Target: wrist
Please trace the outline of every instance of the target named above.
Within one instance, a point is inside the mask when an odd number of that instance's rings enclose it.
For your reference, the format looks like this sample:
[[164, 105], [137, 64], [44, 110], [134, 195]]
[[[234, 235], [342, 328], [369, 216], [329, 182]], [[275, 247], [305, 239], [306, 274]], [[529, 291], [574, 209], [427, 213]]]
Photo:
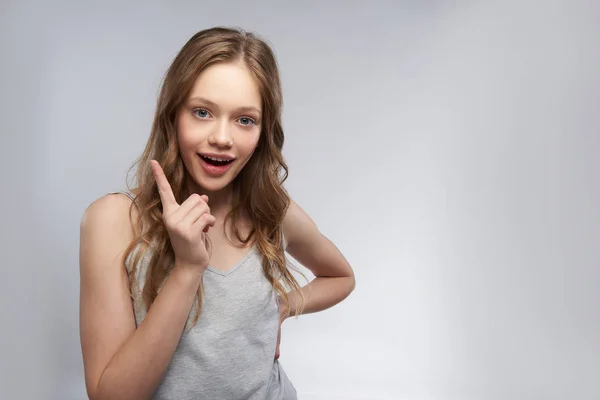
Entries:
[[280, 322], [282, 322], [286, 320], [290, 315], [290, 310], [289, 306], [284, 300], [281, 296], [278, 299], [279, 310]]
[[207, 267], [207, 265], [201, 265], [197, 263], [194, 263], [182, 260], [175, 258], [174, 263], [174, 268], [182, 269], [187, 270], [194, 271], [194, 272], [202, 274]]
[[197, 286], [199, 285], [202, 279], [205, 268], [201, 268], [196, 265], [191, 265], [187, 263], [176, 261], [171, 275], [175, 275], [179, 279]]

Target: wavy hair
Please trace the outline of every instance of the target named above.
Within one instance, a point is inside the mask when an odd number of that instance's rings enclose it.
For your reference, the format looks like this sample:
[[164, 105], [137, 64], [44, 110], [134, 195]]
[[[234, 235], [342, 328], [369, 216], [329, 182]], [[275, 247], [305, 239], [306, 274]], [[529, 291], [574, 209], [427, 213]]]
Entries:
[[[251, 158], [231, 184], [233, 189], [232, 208], [226, 217], [225, 224], [229, 223], [238, 240], [246, 245], [253, 240], [263, 257], [262, 266], [264, 274], [279, 297], [289, 304], [288, 289], [298, 295], [296, 315], [300, 314], [305, 302], [298, 282], [288, 268], [283, 245], [282, 221], [291, 201], [283, 185], [288, 175], [288, 168], [282, 155], [284, 136], [281, 119], [282, 107], [282, 89], [275, 55], [267, 43], [254, 34], [238, 29], [216, 27], [200, 31], [192, 36], [176, 56], [163, 78], [150, 135], [144, 151], [131, 168], [137, 167], [135, 185], [129, 189], [133, 196], [131, 212], [135, 206], [138, 212], [134, 227], [134, 238], [125, 252], [125, 263], [129, 263], [130, 290], [134, 299], [141, 298], [148, 311], [174, 265], [174, 253], [162, 217], [162, 206], [149, 163], [153, 158], [160, 163], [179, 203], [183, 202], [190, 194], [185, 183], [189, 176], [180, 155], [176, 131], [177, 113], [189, 94], [198, 75], [208, 66], [218, 63], [242, 61], [256, 80], [261, 94], [263, 106], [263, 122], [257, 147]], [[244, 213], [250, 217], [251, 229], [247, 237], [243, 237], [236, 223]], [[196, 303], [197, 309], [193, 324], [197, 323], [202, 307], [202, 285], [199, 286]], [[143, 259], [146, 264], [146, 271], [142, 278], [143, 282], [138, 281], [139, 266]]]

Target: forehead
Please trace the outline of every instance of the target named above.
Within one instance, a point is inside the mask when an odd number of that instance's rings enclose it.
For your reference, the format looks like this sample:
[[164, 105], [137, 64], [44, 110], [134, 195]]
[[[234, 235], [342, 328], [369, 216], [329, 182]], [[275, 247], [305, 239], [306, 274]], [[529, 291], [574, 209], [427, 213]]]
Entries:
[[200, 97], [208, 99], [223, 109], [234, 109], [242, 107], [252, 107], [262, 111], [262, 104], [260, 90], [255, 78], [244, 64], [240, 62], [234, 63], [220, 63], [212, 65], [202, 71], [195, 81], [188, 98]]

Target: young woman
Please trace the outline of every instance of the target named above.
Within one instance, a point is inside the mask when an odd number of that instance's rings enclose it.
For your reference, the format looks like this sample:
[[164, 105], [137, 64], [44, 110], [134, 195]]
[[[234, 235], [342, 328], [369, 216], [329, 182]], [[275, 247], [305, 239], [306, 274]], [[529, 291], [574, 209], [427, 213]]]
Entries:
[[[289, 316], [321, 311], [337, 304], [351, 294], [355, 284], [353, 272], [345, 258], [295, 202], [290, 199], [283, 186], [288, 171], [281, 152], [284, 139], [281, 120], [282, 95], [275, 55], [266, 43], [251, 33], [225, 28], [213, 28], [196, 33], [177, 54], [164, 79], [149, 140], [137, 164], [136, 186], [126, 193], [110, 193], [98, 199], [87, 208], [81, 222], [80, 261], [81, 284], [80, 330], [87, 391], [90, 399], [296, 399], [296, 391], [278, 362], [280, 324]], [[302, 288], [287, 267], [285, 250], [317, 277]]]

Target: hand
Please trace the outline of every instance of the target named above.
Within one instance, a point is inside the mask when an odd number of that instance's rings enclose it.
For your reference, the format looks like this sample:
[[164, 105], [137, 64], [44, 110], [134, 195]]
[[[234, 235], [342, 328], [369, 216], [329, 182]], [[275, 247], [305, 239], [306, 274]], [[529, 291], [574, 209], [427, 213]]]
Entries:
[[280, 348], [281, 330], [281, 326], [287, 317], [285, 315], [287, 308], [288, 307], [284, 304], [282, 299], [280, 299], [279, 302], [279, 319], [278, 332], [276, 349], [274, 359], [277, 360], [280, 356]]
[[176, 201], [170, 185], [158, 161], [152, 160], [151, 165], [153, 176], [157, 184], [160, 197], [163, 208], [163, 220], [171, 241], [175, 256], [176, 265], [196, 266], [202, 272], [206, 269], [209, 263], [209, 258], [204, 239], [209, 228], [215, 224], [215, 218], [210, 213], [210, 209], [207, 203], [209, 198], [205, 195], [192, 194], [180, 206]]

